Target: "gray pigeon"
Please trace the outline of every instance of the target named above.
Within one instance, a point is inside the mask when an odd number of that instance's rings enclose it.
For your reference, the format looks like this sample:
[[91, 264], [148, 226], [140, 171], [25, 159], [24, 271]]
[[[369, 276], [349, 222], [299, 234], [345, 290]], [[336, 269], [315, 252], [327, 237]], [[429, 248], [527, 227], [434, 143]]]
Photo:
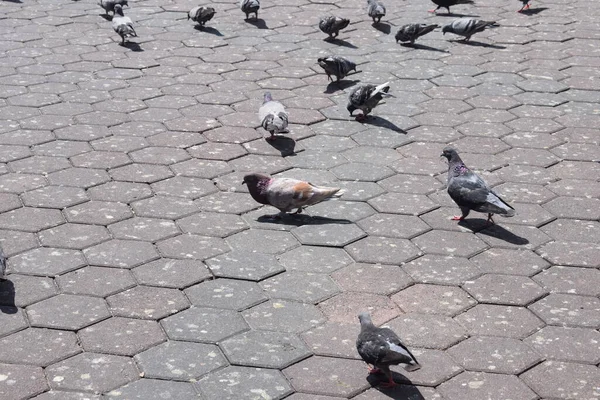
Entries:
[[275, 139], [274, 134], [287, 133], [288, 121], [288, 114], [286, 111], [284, 106], [280, 102], [273, 100], [270, 92], [266, 92], [264, 95], [264, 101], [259, 110], [259, 119], [263, 128], [272, 135], [266, 139], [271, 140]]
[[384, 97], [394, 97], [389, 93], [390, 87], [389, 82], [387, 82], [377, 86], [370, 84], [360, 85], [350, 93], [347, 109], [352, 117], [353, 112], [358, 109], [362, 110], [362, 114], [360, 114], [355, 118], [358, 120], [364, 120], [368, 114], [372, 111]]
[[108, 16], [110, 11], [111, 12], [112, 12], [114, 16], [115, 11], [114, 8], [116, 4], [120, 4], [121, 6], [125, 6], [129, 7], [128, 4], [128, 0], [99, 0], [98, 4], [105, 10], [105, 14]]
[[297, 208], [296, 214], [301, 213], [303, 208], [334, 198], [341, 197], [344, 191], [339, 188], [329, 187], [320, 187], [307, 182], [290, 178], [275, 178], [268, 175], [257, 173], [245, 175], [242, 183], [247, 185], [250, 193], [254, 200], [262, 204], [270, 205], [280, 210], [279, 218], [280, 216]]
[[530, 8], [530, 3], [529, 5], [530, 0], [519, 0], [523, 5], [521, 9], [516, 12], [521, 12]]
[[258, 11], [260, 8], [260, 1], [258, 0], [241, 0], [240, 6], [242, 11], [246, 14], [246, 19], [249, 19], [249, 14], [254, 13], [255, 15], [255, 19], [258, 19]]
[[429, 12], [434, 13], [436, 13], [438, 9], [442, 8], [446, 8], [448, 12], [448, 14], [451, 14], [450, 10], [450, 6], [453, 6], [459, 4], [472, 4], [475, 2], [472, 0], [432, 0], [432, 2], [438, 6], [438, 7], [432, 10], [429, 10]]
[[492, 28], [500, 26], [494, 21], [485, 21], [472, 18], [462, 18], [454, 21], [447, 25], [443, 26], [442, 31], [444, 35], [449, 32], [466, 37], [462, 40], [467, 41], [476, 33], [484, 31], [488, 27]]
[[448, 175], [447, 180], [448, 192], [450, 196], [461, 209], [462, 215], [453, 217], [452, 220], [463, 220], [467, 217], [471, 210], [484, 213], [488, 213], [488, 223], [494, 223], [492, 218], [493, 214], [498, 214], [504, 217], [511, 217], [515, 215], [515, 209], [505, 201], [490, 188], [486, 184], [483, 179], [466, 167], [455, 149], [447, 147], [443, 149], [442, 156], [448, 160]]
[[118, 33], [122, 39], [121, 45], [125, 43], [126, 38], [131, 37], [138, 37], [133, 27], [133, 23], [129, 17], [124, 16], [121, 4], [116, 4], [114, 8], [115, 14], [112, 20], [112, 24], [114, 31]]
[[373, 366], [373, 368], [369, 367], [370, 373], [374, 373], [383, 372], [389, 381], [380, 386], [388, 387], [392, 387], [396, 385], [393, 379], [390, 369], [391, 365], [405, 364], [405, 370], [410, 372], [415, 371], [421, 368], [420, 364], [412, 354], [401, 342], [397, 335], [390, 328], [379, 328], [373, 325], [370, 314], [368, 313], [361, 313], [358, 317], [361, 325], [361, 329], [356, 342], [357, 351], [365, 362]]
[[372, 18], [374, 23], [380, 23], [382, 17], [386, 15], [386, 10], [384, 5], [376, 0], [367, 0], [368, 6], [368, 15]]
[[414, 44], [415, 40], [420, 37], [425, 35], [431, 32], [440, 26], [436, 24], [427, 25], [423, 24], [407, 24], [402, 26], [401, 26], [395, 36], [396, 42], [410, 42], [410, 44]]
[[212, 19], [216, 12], [214, 8], [210, 7], [198, 6], [191, 9], [188, 13], [188, 20], [192, 19], [191, 20], [197, 23], [200, 27], [204, 26], [206, 22]]
[[325, 57], [318, 58], [318, 62], [319, 66], [323, 68], [328, 76], [328, 80], [334, 81], [331, 77], [332, 75], [336, 77], [336, 81], [342, 79], [348, 75], [350, 71], [354, 70], [356, 73], [356, 64], [353, 62], [343, 57], [339, 56], [331, 56]]
[[330, 38], [334, 38], [339, 35], [339, 31], [345, 28], [349, 25], [350, 21], [351, 20], [347, 19], [331, 15], [321, 18], [319, 23], [319, 27], [321, 31], [329, 35]]

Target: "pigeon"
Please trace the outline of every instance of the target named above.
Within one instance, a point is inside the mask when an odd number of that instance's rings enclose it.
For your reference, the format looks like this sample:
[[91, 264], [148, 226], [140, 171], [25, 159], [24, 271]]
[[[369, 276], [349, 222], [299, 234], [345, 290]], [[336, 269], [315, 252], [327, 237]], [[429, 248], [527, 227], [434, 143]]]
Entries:
[[287, 128], [288, 124], [288, 114], [286, 111], [284, 106], [280, 102], [273, 100], [270, 92], [266, 92], [264, 95], [264, 101], [260, 108], [258, 113], [260, 122], [262, 127], [272, 135], [266, 139], [271, 140], [275, 139], [275, 134], [286, 133], [288, 132]]
[[114, 31], [118, 33], [121, 36], [122, 40], [121, 44], [124, 44], [127, 37], [138, 37], [133, 27], [133, 23], [129, 17], [124, 16], [121, 4], [116, 4], [114, 8], [115, 15], [112, 20], [112, 24]]
[[280, 210], [280, 214], [275, 217], [279, 217], [297, 207], [295, 214], [301, 213], [303, 208], [334, 198], [338, 198], [342, 196], [344, 191], [339, 188], [331, 187], [320, 187], [307, 182], [290, 178], [274, 178], [268, 175], [257, 173], [253, 173], [244, 176], [242, 184], [247, 184], [250, 193], [253, 199], [259, 203], [273, 206]]
[[415, 40], [420, 37], [425, 35], [431, 32], [440, 26], [436, 24], [429, 25], [421, 24], [407, 24], [402, 26], [401, 26], [395, 36], [396, 42], [410, 42], [410, 44], [414, 44]]
[[386, 10], [384, 5], [376, 0], [367, 0], [368, 6], [368, 16], [372, 18], [374, 23], [380, 23], [382, 17], [386, 15]]
[[331, 15], [322, 18], [319, 23], [319, 27], [321, 31], [329, 35], [330, 38], [334, 38], [338, 36], [340, 30], [346, 28], [349, 24], [351, 20]]
[[441, 156], [447, 158], [448, 162], [448, 175], [447, 180], [448, 192], [450, 196], [461, 209], [462, 215], [453, 217], [452, 220], [464, 220], [472, 210], [484, 213], [488, 213], [488, 223], [494, 223], [492, 218], [493, 214], [498, 214], [504, 217], [511, 217], [515, 215], [515, 209], [505, 201], [490, 188], [486, 184], [483, 179], [466, 167], [455, 149], [449, 147], [444, 148]]
[[383, 97], [394, 97], [390, 94], [388, 94], [390, 87], [389, 82], [387, 82], [377, 86], [370, 84], [360, 85], [350, 93], [347, 108], [351, 117], [355, 110], [360, 109], [364, 113], [357, 115], [356, 120], [364, 120], [369, 113], [376, 107]]
[[111, 12], [112, 12], [114, 16], [115, 11], [114, 8], [116, 4], [120, 4], [121, 6], [125, 6], [129, 7], [128, 4], [128, 0], [99, 0], [98, 4], [105, 10], [105, 14], [108, 16], [110, 11]]
[[6, 268], [6, 258], [1, 248], [0, 249], [0, 282], [6, 280], [5, 276]]
[[530, 3], [529, 5], [530, 0], [519, 0], [523, 5], [521, 9], [516, 12], [521, 12], [530, 8]]
[[475, 33], [484, 31], [488, 27], [492, 28], [500, 26], [494, 21], [485, 21], [472, 18], [462, 18], [454, 21], [447, 25], [443, 26], [442, 31], [445, 36], [445, 32], [450, 32], [465, 37], [463, 41], [468, 41]]
[[337, 81], [344, 78], [348, 75], [350, 71], [354, 70], [356, 73], [356, 64], [353, 62], [343, 57], [339, 56], [330, 56], [328, 57], [324, 57], [318, 58], [318, 63], [320, 67], [322, 67], [327, 75], [329, 80], [333, 81], [331, 75], [335, 76]]
[[260, 8], [260, 1], [258, 0], [241, 0], [240, 6], [242, 11], [246, 14], [246, 19], [249, 19], [249, 14], [254, 13], [255, 15], [255, 19], [258, 19], [258, 11]]
[[195, 7], [188, 12], [188, 20], [192, 19], [191, 20], [195, 22], [202, 28], [205, 24], [205, 23], [212, 19], [216, 12], [214, 8], [210, 7], [199, 6]]
[[405, 370], [410, 372], [415, 371], [421, 368], [420, 364], [412, 354], [401, 342], [397, 335], [390, 328], [379, 328], [373, 325], [370, 314], [363, 311], [358, 317], [361, 325], [361, 329], [356, 342], [357, 351], [365, 362], [373, 366], [369, 366], [370, 373], [374, 373], [383, 372], [389, 381], [380, 386], [388, 387], [392, 387], [396, 385], [392, 377], [390, 369], [391, 365], [405, 364]]
[[475, 2], [472, 0], [432, 0], [433, 3], [437, 5], [437, 8], [433, 9], [428, 11], [435, 14], [439, 8], [446, 8], [448, 12], [448, 14], [451, 14], [450, 10], [450, 6], [453, 6], [459, 4], [472, 4]]

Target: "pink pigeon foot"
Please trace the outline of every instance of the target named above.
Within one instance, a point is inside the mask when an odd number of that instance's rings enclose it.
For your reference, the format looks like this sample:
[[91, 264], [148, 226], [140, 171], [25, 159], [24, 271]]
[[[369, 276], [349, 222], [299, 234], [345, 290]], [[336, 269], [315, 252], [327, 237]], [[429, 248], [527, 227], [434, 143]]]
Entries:
[[456, 221], [460, 221], [464, 220], [464, 217], [460, 216], [454, 216], [450, 219]]

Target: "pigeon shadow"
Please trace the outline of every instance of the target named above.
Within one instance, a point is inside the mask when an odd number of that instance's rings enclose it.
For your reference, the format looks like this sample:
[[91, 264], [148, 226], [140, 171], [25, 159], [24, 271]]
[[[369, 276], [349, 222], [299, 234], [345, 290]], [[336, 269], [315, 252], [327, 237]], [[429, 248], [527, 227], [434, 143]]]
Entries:
[[452, 42], [458, 43], [466, 45], [481, 47], [499, 49], [506, 49], [506, 46], [499, 45], [481, 42], [469, 40], [470, 41], [460, 40], [452, 40]]
[[382, 22], [376, 23], [378, 22], [374, 22], [372, 25], [375, 29], [385, 34], [390, 34], [391, 30], [391, 25], [387, 23]]
[[526, 10], [518, 11], [521, 14], [527, 15], [529, 16], [536, 15], [548, 9], [547, 7], [539, 7], [535, 8], [530, 8]]
[[288, 137], [282, 136], [275, 136], [275, 138], [271, 140], [267, 140], [267, 143], [280, 152], [283, 157], [287, 156], [291, 156], [296, 154], [295, 149], [296, 142], [292, 139]]
[[113, 18], [114, 17], [108, 14], [100, 14], [98, 15], [108, 21], [112, 21]]
[[478, 233], [496, 238], [515, 245], [525, 245], [531, 243], [527, 239], [519, 236], [507, 230], [500, 225], [494, 224], [495, 225], [488, 226], [484, 229], [478, 232]]
[[263, 19], [259, 18], [254, 18], [250, 19], [245, 19], [245, 22], [255, 26], [256, 28], [261, 29], [269, 29], [266, 23]]
[[286, 214], [282, 216], [278, 215], [264, 215], [257, 218], [257, 221], [267, 223], [283, 225], [299, 226], [308, 225], [344, 224], [352, 224], [352, 221], [345, 219], [338, 219], [316, 216], [312, 216], [305, 214]]
[[414, 386], [410, 380], [403, 375], [392, 370], [392, 379], [399, 384], [391, 388], [387, 388], [379, 386], [382, 383], [388, 382], [384, 374], [371, 374], [366, 378], [369, 384], [376, 389], [382, 394], [394, 400], [425, 400], [425, 398], [420, 391], [418, 387]]
[[199, 25], [197, 25], [193, 28], [199, 31], [215, 35], [216, 36], [225, 36], [217, 29], [212, 27]]
[[401, 46], [417, 49], [421, 50], [434, 51], [446, 53], [448, 53], [448, 51], [425, 45], [417, 43], [413, 43], [407, 42], [409, 43], [401, 43]]
[[324, 41], [334, 44], [338, 45], [339, 46], [346, 47], [354, 49], [358, 49], [358, 47], [342, 39], [327, 37], [329, 38], [325, 38]]
[[7, 279], [0, 279], [0, 311], [5, 314], [13, 314], [17, 313], [18, 309], [15, 304], [15, 288], [13, 282]]
[[144, 51], [140, 46], [139, 44], [135, 42], [130, 42], [128, 41], [124, 43], [119, 43], [120, 46], [127, 48], [134, 52], [142, 52]]
[[13, 3], [22, 3], [22, 1], [20, 0], [2, 0], [5, 1]]
[[372, 125], [377, 127], [386, 128], [399, 133], [406, 134], [406, 131], [405, 131], [390, 121], [381, 117], [372, 115], [367, 115], [366, 119], [359, 121], [365, 124]]
[[342, 91], [348, 88], [353, 86], [359, 82], [361, 81], [357, 80], [346, 80], [342, 79], [342, 80], [330, 82], [327, 86], [325, 91], [323, 92], [329, 94], [334, 93], [337, 91]]
[[440, 17], [456, 17], [461, 18], [468, 17], [475, 18], [479, 17], [479, 15], [469, 14], [452, 13], [450, 13], [443, 13], [441, 14], [437, 13], [433, 14]]

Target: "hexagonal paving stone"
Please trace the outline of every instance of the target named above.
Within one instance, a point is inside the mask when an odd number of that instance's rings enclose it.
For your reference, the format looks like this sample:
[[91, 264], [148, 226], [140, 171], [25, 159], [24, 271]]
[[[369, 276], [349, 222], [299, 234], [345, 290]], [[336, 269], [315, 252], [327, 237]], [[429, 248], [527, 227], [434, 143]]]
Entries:
[[414, 215], [417, 216], [438, 208], [439, 206], [424, 195], [392, 192], [394, 193], [386, 193], [371, 199], [368, 202], [371, 206], [381, 213], [388, 213]]
[[444, 399], [453, 400], [472, 400], [488, 398], [494, 399], [532, 400], [537, 399], [537, 395], [515, 376], [477, 372], [465, 372], [438, 386], [437, 390], [441, 393]]
[[345, 247], [348, 252], [357, 262], [390, 264], [399, 265], [409, 261], [417, 257], [421, 254], [417, 247], [413, 245], [410, 241], [403, 239], [388, 238], [382, 237], [371, 236], [353, 243]]
[[189, 307], [188, 301], [179, 290], [145, 286], [137, 286], [133, 288], [107, 298], [107, 301], [114, 315], [126, 317], [146, 319], [161, 319]]
[[[22, 310], [11, 304], [4, 305], [0, 298], [0, 336], [6, 336], [24, 329], [28, 327], [28, 323]], [[5, 292], [4, 287], [13, 285], [4, 283], [10, 281], [0, 282], [0, 297]]]
[[164, 256], [175, 258], [186, 258], [200, 260], [204, 260], [226, 252], [230, 249], [222, 239], [189, 234], [185, 234], [161, 241], [157, 244], [158, 248]]
[[91, 201], [66, 209], [65, 211], [65, 215], [68, 221], [76, 223], [105, 225], [132, 217], [133, 215], [131, 211], [127, 205], [119, 203]]
[[83, 348], [89, 352], [94, 352], [130, 356], [134, 355], [166, 340], [166, 337], [157, 322], [135, 319], [117, 317], [113, 317], [86, 328], [78, 332]]
[[600, 288], [596, 283], [600, 281], [600, 271], [596, 269], [556, 266], [554, 266], [536, 275], [533, 279], [551, 292], [595, 296], [600, 296]]
[[483, 250], [487, 247], [485, 243], [472, 234], [460, 232], [438, 231], [431, 231], [411, 240], [423, 251], [428, 254], [438, 254], [465, 257], [469, 257]]
[[219, 191], [212, 182], [206, 179], [195, 178], [191, 177], [176, 176], [153, 184], [151, 185], [153, 190], [158, 194], [173, 196], [183, 197], [191, 199], [195, 199]]
[[394, 295], [390, 298], [403, 310], [410, 313], [416, 313], [439, 314], [446, 315], [451, 317], [471, 307], [478, 303], [460, 288], [449, 286], [418, 284], [409, 287]]
[[202, 262], [194, 260], [178, 260], [166, 258], [161, 259], [145, 264], [134, 269], [132, 271], [138, 282], [145, 285], [165, 287], [182, 289], [212, 277], [210, 272]]
[[356, 317], [356, 322], [351, 325], [331, 322], [316, 327], [302, 333], [301, 336], [315, 355], [338, 357], [347, 358], [361, 359], [356, 349], [356, 338], [360, 331], [360, 326]]
[[523, 341], [532, 347], [545, 358], [550, 360], [579, 362], [584, 363], [597, 364], [600, 359], [600, 332], [589, 328], [577, 328], [550, 326], [546, 326]]
[[179, 380], [187, 381], [195, 379], [213, 370], [228, 364], [218, 347], [214, 345], [197, 343], [170, 341], [137, 354], [134, 358], [145, 377], [152, 378]]
[[46, 368], [46, 375], [52, 389], [76, 390], [99, 393], [107, 392], [139, 378], [139, 373], [130, 358], [126, 357], [93, 353], [86, 352]]
[[0, 382], [0, 398], [7, 399], [25, 399], [45, 391], [49, 388], [43, 372], [42, 368], [38, 367], [12, 364], [0, 364], [3, 378]]
[[380, 213], [363, 219], [357, 223], [368, 235], [378, 236], [400, 238], [409, 239], [417, 236], [432, 229], [420, 219], [416, 217], [403, 215], [391, 214], [384, 214]]
[[24, 276], [24, 275], [11, 274], [8, 279], [0, 282], [0, 305], [5, 306], [14, 313], [15, 307], [25, 307], [51, 297], [57, 294], [57, 290], [52, 279], [48, 278]]
[[60, 288], [62, 293], [88, 295], [101, 297], [105, 297], [137, 285], [129, 271], [119, 269], [88, 266], [57, 277], [56, 281]]
[[234, 278], [248, 280], [259, 281], [286, 270], [277, 260], [275, 256], [256, 252], [238, 251], [233, 251], [207, 260], [206, 263], [214, 274], [219, 277]]
[[593, 242], [595, 237], [600, 236], [600, 223], [593, 221], [572, 220], [564, 219], [558, 219], [542, 227], [541, 230], [557, 240], [564, 240], [576, 242]]
[[64, 220], [59, 210], [50, 209], [32, 208], [24, 207], [1, 214], [0, 215], [0, 228], [29, 232], [38, 232], [44, 229], [50, 228], [64, 223]]
[[83, 256], [80, 251], [52, 248], [38, 248], [33, 250], [20, 254], [11, 258], [9, 263], [11, 272], [30, 275], [49, 276], [56, 276], [79, 268], [87, 264]]
[[281, 369], [302, 359], [307, 357], [311, 354], [304, 343], [295, 335], [278, 332], [258, 331], [253, 330], [229, 338], [219, 344], [229, 360], [236, 365]]
[[90, 263], [95, 265], [130, 269], [136, 266], [153, 260], [159, 257], [158, 253], [150, 243], [130, 240], [119, 240], [115, 239], [84, 250], [84, 254]]
[[[408, 374], [401, 367], [391, 368], [394, 370], [394, 381], [417, 385], [436, 386], [448, 380], [463, 371], [463, 368], [448, 356], [445, 352], [438, 350], [423, 349], [413, 348], [411, 351], [421, 365], [421, 368]], [[386, 382], [384, 375], [378, 374], [375, 377], [379, 378], [379, 382]], [[400, 373], [395, 371], [401, 371]]]
[[600, 379], [600, 370], [594, 366], [554, 361], [545, 361], [545, 362], [524, 373], [521, 378], [541, 396], [548, 398], [571, 399], [571, 398], [586, 399], [593, 399], [598, 397], [600, 393], [597, 383]]
[[197, 387], [206, 398], [210, 398], [226, 400], [248, 400], [255, 399], [257, 395], [269, 399], [277, 400], [281, 399], [289, 394], [293, 391], [289, 384], [281, 372], [274, 370], [235, 366], [231, 366], [210, 374], [203, 378], [197, 383]]
[[241, 232], [227, 238], [226, 240], [229, 245], [235, 250], [252, 252], [258, 249], [262, 252], [272, 254], [282, 253], [290, 249], [298, 246], [299, 244], [296, 240], [290, 233], [284, 232], [260, 230], [250, 230]]
[[555, 325], [581, 327], [590, 327], [596, 329], [600, 328], [600, 299], [593, 297], [565, 294], [559, 294], [553, 293], [528, 307], [548, 324]]
[[289, 270], [294, 270], [319, 273], [326, 273], [331, 272], [350, 264], [353, 261], [345, 251], [341, 249], [309, 246], [304, 245], [284, 253], [278, 256], [280, 262]]
[[463, 288], [467, 291], [480, 302], [485, 303], [513, 305], [526, 305], [546, 294], [545, 290], [528, 277], [513, 275], [491, 274], [486, 274], [472, 281], [468, 281], [463, 284]]
[[144, 217], [171, 219], [181, 218], [195, 213], [199, 211], [199, 209], [192, 200], [174, 197], [160, 196], [153, 196], [153, 197], [134, 202], [131, 205], [137, 216]]
[[360, 228], [353, 224], [341, 223], [343, 224], [329, 223], [322, 223], [317, 217], [306, 224], [292, 230], [292, 234], [304, 245], [327, 246], [343, 247], [366, 236], [366, 234]]
[[367, 311], [371, 313], [374, 322], [377, 326], [401, 314], [401, 310], [386, 296], [379, 295], [368, 293], [344, 292], [319, 304], [320, 310], [326, 315], [329, 322], [335, 322], [347, 324], [356, 324], [357, 318], [359, 312]]
[[68, 248], [80, 250], [109, 240], [110, 236], [106, 228], [99, 226], [83, 224], [75, 224], [67, 223], [54, 228], [45, 230], [39, 233], [39, 237], [42, 244], [46, 246]]
[[529, 335], [543, 326], [543, 322], [527, 309], [521, 307], [480, 304], [472, 308], [466, 312], [455, 317], [455, 320], [467, 328], [470, 334], [475, 335], [488, 335], [517, 338], [521, 339]]
[[505, 374], [518, 374], [541, 361], [541, 356], [519, 340], [509, 338], [491, 337], [472, 337], [447, 350], [449, 355], [459, 362], [466, 370], [474, 371], [491, 372]]
[[589, 243], [567, 242], [557, 241], [542, 246], [535, 251], [553, 264], [558, 264], [568, 266], [572, 266], [596, 268], [600, 266], [600, 245]]
[[404, 265], [403, 268], [415, 281], [422, 283], [429, 283], [447, 285], [458, 285], [481, 274], [481, 272], [477, 266], [465, 258], [433, 255], [426, 255], [410, 262]]
[[155, 218], [134, 217], [123, 221], [112, 224], [108, 227], [113, 236], [118, 239], [129, 239], [155, 242], [159, 240], [175, 236], [181, 233], [173, 221]]
[[315, 304], [338, 293], [339, 289], [335, 283], [326, 274], [320, 274], [300, 272], [285, 272], [260, 282], [261, 287], [271, 298], [286, 299]]
[[409, 313], [401, 316], [387, 323], [391, 329], [395, 331], [402, 340], [405, 345], [443, 350], [455, 344], [464, 339], [468, 336], [466, 330], [452, 319], [448, 317], [440, 315]]
[[51, 184], [61, 186], [60, 185], [87, 188], [111, 181], [110, 178], [104, 170], [87, 168], [70, 168], [48, 174], [48, 179]]
[[77, 330], [109, 317], [111, 316], [104, 300], [97, 298], [85, 296], [61, 294], [27, 307], [27, 314], [31, 322], [32, 326], [58, 329], [73, 330]]
[[600, 218], [600, 199], [588, 198], [564, 197], [555, 198], [542, 206], [558, 218], [569, 218], [591, 220], [596, 220]]
[[226, 338], [249, 329], [248, 325], [244, 321], [242, 317], [238, 313], [234, 311], [212, 308], [193, 307], [162, 320], [161, 324], [166, 333], [171, 340], [180, 340], [194, 342], [204, 342], [215, 343], [220, 342]]
[[29, 364], [44, 367], [74, 355], [81, 351], [77, 343], [77, 336], [72, 332], [46, 329], [30, 328], [0, 339], [0, 344], [4, 350], [0, 356], [0, 361], [9, 363], [20, 364]]
[[413, 281], [400, 267], [396, 266], [377, 264], [368, 264], [356, 263], [343, 268], [334, 272], [331, 276], [340, 286], [343, 290], [373, 293], [377, 294], [388, 295], [396, 292], [410, 285]]
[[267, 297], [260, 287], [256, 283], [239, 280], [225, 279], [221, 279], [212, 280], [206, 281], [198, 285], [192, 286], [184, 291], [187, 296], [193, 305], [237, 310], [240, 311], [265, 301]]
[[473, 263], [477, 265], [482, 272], [494, 274], [505, 274], [531, 276], [548, 267], [549, 263], [531, 251], [525, 250], [516, 250], [495, 248], [491, 248], [481, 253], [470, 259]]
[[56, 208], [60, 209], [78, 204], [88, 200], [85, 190], [81, 188], [57, 186], [47, 186], [42, 188], [27, 192], [21, 195], [24, 205], [32, 207], [39, 207]]
[[270, 300], [244, 311], [242, 314], [245, 319], [252, 328], [257, 329], [272, 330], [290, 333], [298, 333], [308, 329], [324, 321], [323, 315], [315, 306], [308, 304], [295, 302], [284, 300]]
[[162, 400], [167, 396], [171, 396], [173, 399], [184, 400], [197, 400], [198, 396], [191, 383], [180, 382], [150, 379], [140, 379], [107, 393], [104, 397], [111, 399]]
[[185, 232], [194, 234], [224, 238], [246, 229], [247, 225], [241, 217], [237, 215], [218, 213], [202, 212], [181, 219], [177, 221], [177, 225]]
[[59, 391], [51, 390], [33, 398], [33, 400], [95, 400], [100, 400], [100, 396], [93, 394], [78, 392], [71, 392]]
[[87, 191], [92, 199], [103, 201], [111, 201], [128, 203], [152, 196], [152, 192], [149, 185], [143, 183], [123, 182], [108, 182], [108, 183], [90, 188]]

